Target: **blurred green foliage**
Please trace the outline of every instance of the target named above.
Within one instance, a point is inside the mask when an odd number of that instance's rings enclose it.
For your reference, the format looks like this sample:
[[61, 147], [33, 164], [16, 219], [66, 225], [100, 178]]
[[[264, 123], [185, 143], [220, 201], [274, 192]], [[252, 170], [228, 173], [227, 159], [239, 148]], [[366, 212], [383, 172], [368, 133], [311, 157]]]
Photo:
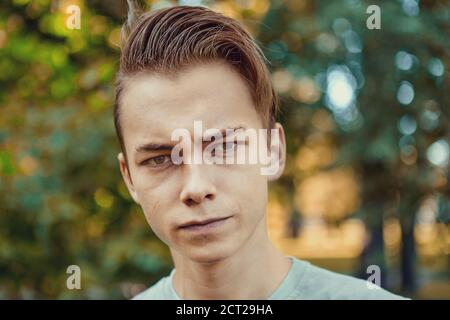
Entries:
[[[435, 197], [440, 205], [437, 220], [448, 225], [450, 216], [449, 157], [450, 78], [448, 72], [450, 64], [450, 1], [419, 1], [412, 0], [390, 1], [363, 1], [357, 0], [325, 1], [298, 1], [274, 2], [263, 22], [259, 38], [265, 46], [273, 70], [285, 70], [296, 79], [313, 79], [322, 94], [320, 99], [303, 94], [288, 92], [282, 95], [283, 122], [287, 131], [289, 151], [293, 155], [318, 129], [313, 124], [317, 110], [325, 108], [336, 126], [325, 134], [338, 148], [338, 158], [328, 168], [350, 165], [358, 173], [361, 186], [362, 205], [354, 215], [364, 218], [371, 233], [371, 239], [363, 253], [361, 264], [361, 276], [369, 264], [386, 265], [383, 243], [383, 220], [390, 216], [399, 218], [402, 229], [401, 268], [401, 286], [405, 293], [411, 294], [417, 289], [416, 256], [414, 238], [414, 227], [420, 205], [428, 197]], [[381, 9], [381, 30], [369, 30], [366, 25], [366, 7], [376, 3]], [[302, 179], [311, 172], [293, 169], [286, 174], [288, 190], [294, 188], [290, 182]]]
[[[120, 27], [126, 12], [125, 1], [99, 0], [93, 1], [7, 0], [0, 5], [0, 298], [117, 298], [130, 297], [139, 284], [149, 285], [168, 272], [172, 264], [168, 251], [150, 230], [140, 209], [131, 200], [121, 179], [115, 157], [119, 149], [113, 127], [112, 112], [115, 72], [118, 68]], [[411, 1], [365, 1], [361, 0], [319, 1], [273, 0], [265, 6], [253, 1], [217, 1], [247, 24], [257, 37], [271, 64], [272, 71], [291, 84], [286, 90], [280, 90], [282, 113], [280, 119], [286, 128], [290, 159], [286, 173], [279, 185], [293, 195], [296, 182], [309, 173], [295, 169], [292, 160], [309, 135], [319, 130], [313, 124], [317, 112], [334, 124], [324, 135], [338, 147], [338, 159], [329, 167], [351, 166], [358, 174], [362, 189], [362, 206], [355, 215], [364, 218], [372, 232], [372, 240], [362, 258], [362, 267], [375, 262], [383, 266], [382, 221], [389, 214], [399, 216], [403, 230], [402, 269], [403, 289], [413, 291], [416, 285], [413, 227], [417, 210], [422, 200], [431, 195], [440, 198], [439, 218], [448, 224], [450, 204], [448, 165], [437, 165], [430, 162], [430, 146], [437, 141], [449, 142], [450, 1], [420, 1], [419, 13]], [[66, 290], [66, 267], [72, 264], [80, 265], [82, 272], [82, 291]], [[343, 96], [332, 96], [332, 70], [352, 86], [350, 105]], [[366, 29], [366, 6], [375, 3], [381, 6], [382, 12], [381, 30]], [[64, 10], [70, 2], [81, 6], [81, 30], [70, 30], [64, 25], [68, 15]], [[410, 84], [414, 94], [413, 101], [404, 105], [398, 100], [408, 99]], [[417, 127], [406, 135], [403, 122]], [[215, 1], [203, 1], [207, 5], [216, 5]]]

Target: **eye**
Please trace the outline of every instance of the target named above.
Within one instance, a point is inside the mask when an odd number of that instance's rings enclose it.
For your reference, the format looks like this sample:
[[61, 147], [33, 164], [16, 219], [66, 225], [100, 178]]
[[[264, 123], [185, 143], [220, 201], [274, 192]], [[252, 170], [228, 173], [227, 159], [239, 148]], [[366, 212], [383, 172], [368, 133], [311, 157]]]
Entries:
[[237, 142], [235, 141], [233, 142], [229, 142], [223, 143], [223, 149], [225, 152], [229, 152], [233, 151], [236, 147], [237, 146]]
[[237, 141], [233, 141], [231, 142], [223, 142], [219, 143], [217, 147], [214, 148], [212, 155], [215, 156], [223, 157], [232, 156], [237, 148], [237, 145], [240, 143]]
[[141, 163], [142, 165], [146, 165], [152, 167], [157, 167], [165, 165], [171, 163], [171, 157], [168, 155], [158, 155], [160, 156], [153, 157], [146, 160]]

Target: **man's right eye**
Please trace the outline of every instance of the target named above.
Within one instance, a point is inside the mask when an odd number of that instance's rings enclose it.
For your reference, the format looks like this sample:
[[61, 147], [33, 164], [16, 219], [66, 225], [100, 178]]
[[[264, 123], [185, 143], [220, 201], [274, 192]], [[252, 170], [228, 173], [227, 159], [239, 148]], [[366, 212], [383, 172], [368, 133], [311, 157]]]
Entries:
[[160, 156], [153, 157], [146, 160], [141, 163], [143, 165], [149, 166], [152, 167], [157, 167], [166, 165], [171, 163], [171, 159], [170, 155], [158, 155]]

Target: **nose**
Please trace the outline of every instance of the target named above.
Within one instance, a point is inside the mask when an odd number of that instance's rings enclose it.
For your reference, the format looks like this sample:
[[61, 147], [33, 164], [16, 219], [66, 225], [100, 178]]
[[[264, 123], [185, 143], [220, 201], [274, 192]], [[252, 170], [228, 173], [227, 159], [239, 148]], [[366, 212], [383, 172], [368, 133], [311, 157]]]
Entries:
[[192, 164], [183, 164], [184, 168], [185, 178], [183, 187], [180, 194], [180, 200], [188, 206], [194, 206], [200, 204], [204, 201], [209, 200], [214, 200], [216, 193], [216, 189], [210, 178], [206, 169], [204, 165]]

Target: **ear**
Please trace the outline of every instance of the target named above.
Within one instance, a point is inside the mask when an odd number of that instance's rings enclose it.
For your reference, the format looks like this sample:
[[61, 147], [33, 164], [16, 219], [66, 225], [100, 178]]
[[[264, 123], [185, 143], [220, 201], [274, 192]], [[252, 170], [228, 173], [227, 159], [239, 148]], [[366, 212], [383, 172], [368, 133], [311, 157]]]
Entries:
[[[286, 157], [286, 142], [284, 129], [281, 124], [277, 122], [273, 129], [277, 130], [278, 135], [278, 139], [271, 139], [270, 153], [271, 159], [271, 163], [278, 162], [277, 169], [275, 173], [268, 175], [268, 181], [272, 181], [276, 180], [281, 176], [283, 172], [285, 167]], [[272, 136], [272, 131], [271, 132], [271, 138]]]
[[138, 196], [134, 188], [133, 183], [131, 179], [130, 172], [124, 157], [123, 152], [119, 153], [117, 158], [118, 158], [120, 170], [123, 178], [128, 190], [134, 201], [139, 205], [139, 201]]

